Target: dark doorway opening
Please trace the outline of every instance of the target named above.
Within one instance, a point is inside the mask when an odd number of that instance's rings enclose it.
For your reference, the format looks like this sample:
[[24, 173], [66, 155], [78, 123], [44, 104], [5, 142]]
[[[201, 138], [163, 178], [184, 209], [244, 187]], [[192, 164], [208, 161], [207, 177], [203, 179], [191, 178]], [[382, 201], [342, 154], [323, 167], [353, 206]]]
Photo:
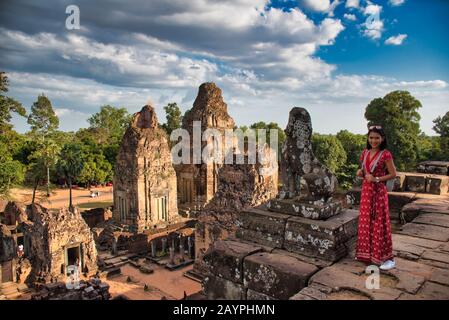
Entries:
[[70, 265], [75, 265], [79, 266], [80, 260], [80, 250], [78, 245], [77, 247], [67, 248], [67, 264]]

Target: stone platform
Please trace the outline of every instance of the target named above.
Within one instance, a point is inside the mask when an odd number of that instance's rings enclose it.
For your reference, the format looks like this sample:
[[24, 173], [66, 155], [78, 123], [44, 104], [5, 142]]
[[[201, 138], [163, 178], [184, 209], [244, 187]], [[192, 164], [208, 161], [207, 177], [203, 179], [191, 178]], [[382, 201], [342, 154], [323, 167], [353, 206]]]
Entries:
[[324, 220], [315, 220], [297, 216], [268, 211], [262, 207], [258, 209], [252, 209], [241, 213], [239, 220], [241, 225], [236, 234], [238, 238], [274, 248], [281, 248], [296, 253], [311, 257], [318, 258], [330, 261], [336, 261], [347, 254], [348, 252], [346, 243], [356, 236], [357, 232], [358, 211], [354, 210], [344, 210], [342, 213]]

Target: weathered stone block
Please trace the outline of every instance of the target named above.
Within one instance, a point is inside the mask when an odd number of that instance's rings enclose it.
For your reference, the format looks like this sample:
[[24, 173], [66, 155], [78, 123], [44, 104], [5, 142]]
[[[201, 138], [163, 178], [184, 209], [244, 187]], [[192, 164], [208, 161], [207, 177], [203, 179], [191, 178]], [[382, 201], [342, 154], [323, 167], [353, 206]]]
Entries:
[[441, 176], [431, 175], [433, 176], [428, 176], [426, 179], [426, 192], [429, 193], [433, 194], [442, 195], [446, 194], [448, 192], [449, 182], [449, 177], [447, 176]]
[[239, 218], [240, 226], [236, 233], [237, 237], [245, 240], [254, 242], [263, 245], [271, 247], [283, 247], [285, 227], [287, 220], [290, 216], [283, 214], [257, 209], [251, 209], [240, 214]]
[[394, 210], [399, 211], [406, 205], [413, 201], [416, 195], [416, 193], [410, 192], [389, 192], [388, 195], [389, 206], [391, 210]]
[[297, 217], [290, 218], [287, 222], [285, 236], [284, 246], [288, 251], [297, 252], [308, 256], [315, 257], [331, 261], [336, 261], [342, 257], [348, 252], [345, 243], [357, 234], [358, 218], [358, 210], [345, 210], [344, 212], [325, 221], [313, 220]]
[[404, 184], [406, 177], [406, 173], [404, 172], [397, 172], [397, 175], [395, 179], [394, 178], [393, 190], [390, 191], [400, 192], [404, 190]]
[[440, 175], [449, 175], [449, 162], [445, 161], [427, 161], [420, 163], [417, 167], [417, 171], [423, 173], [435, 174]]
[[319, 269], [315, 266], [298, 260], [290, 256], [270, 253], [257, 253], [245, 258], [243, 263], [244, 273], [244, 285], [249, 289], [279, 299], [287, 299], [298, 292], [307, 285], [308, 279]]
[[204, 290], [206, 294], [208, 300], [214, 300], [223, 299], [230, 300], [246, 300], [246, 293], [243, 285], [232, 282], [223, 278], [217, 277], [213, 275], [209, 275], [204, 279], [203, 284]]
[[426, 175], [424, 174], [418, 174], [410, 175], [412, 174], [407, 174], [407, 175], [404, 182], [404, 187], [405, 187], [404, 191], [408, 191], [421, 193], [425, 193], [426, 191]]
[[254, 291], [255, 290], [248, 289], [247, 292], [247, 300], [277, 300], [275, 298], [262, 293]]
[[313, 204], [304, 202], [300, 202], [290, 199], [281, 200], [279, 199], [271, 199], [267, 204], [267, 208], [271, 211], [297, 216], [303, 217], [316, 220], [321, 220], [326, 219], [337, 214], [341, 212], [342, 207], [340, 202], [332, 201], [322, 204], [317, 203]]
[[262, 250], [261, 247], [235, 241], [225, 240], [227, 241], [217, 241], [206, 253], [203, 258], [205, 266], [210, 273], [214, 275], [234, 282], [243, 283], [243, 259], [247, 256]]

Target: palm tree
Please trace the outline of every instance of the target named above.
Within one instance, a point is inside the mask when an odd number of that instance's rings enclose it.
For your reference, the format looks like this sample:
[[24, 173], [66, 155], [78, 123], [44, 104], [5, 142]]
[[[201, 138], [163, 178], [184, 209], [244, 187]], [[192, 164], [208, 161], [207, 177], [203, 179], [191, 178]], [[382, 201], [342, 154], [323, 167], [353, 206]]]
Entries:
[[83, 162], [81, 156], [81, 149], [79, 145], [75, 144], [66, 144], [63, 148], [60, 154], [60, 158], [58, 162], [58, 169], [62, 176], [64, 176], [67, 181], [69, 185], [70, 194], [69, 199], [69, 210], [73, 212], [72, 195], [72, 182], [76, 180], [77, 177], [80, 173], [83, 167]]

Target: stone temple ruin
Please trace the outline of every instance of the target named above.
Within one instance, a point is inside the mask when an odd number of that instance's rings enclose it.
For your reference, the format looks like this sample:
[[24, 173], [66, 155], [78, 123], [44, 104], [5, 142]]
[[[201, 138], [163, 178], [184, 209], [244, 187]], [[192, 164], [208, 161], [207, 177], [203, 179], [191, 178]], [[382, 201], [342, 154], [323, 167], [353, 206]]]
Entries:
[[[199, 91], [193, 106], [193, 108], [187, 111], [182, 121], [182, 128], [188, 131], [190, 135], [190, 150], [193, 150], [194, 144], [193, 138], [196, 133], [194, 126], [194, 121], [200, 121], [201, 123], [198, 133], [202, 135], [207, 129], [214, 129], [219, 131], [222, 135], [223, 140], [221, 144], [224, 147], [224, 133], [226, 129], [233, 129], [235, 125], [234, 121], [228, 113], [226, 104], [223, 100], [221, 89], [217, 87], [214, 83], [204, 83], [199, 87]], [[201, 207], [213, 198], [218, 189], [218, 171], [221, 165], [216, 162], [195, 164], [195, 156], [192, 151], [191, 158], [191, 164], [181, 164], [175, 166], [178, 182], [178, 191], [179, 205], [187, 209], [197, 207]], [[203, 141], [199, 136], [200, 146], [202, 151], [208, 143], [211, 143], [212, 137], [207, 141]], [[201, 162], [201, 159], [196, 160]]]
[[163, 227], [176, 222], [179, 218], [177, 204], [177, 187], [176, 174], [172, 166], [170, 150], [167, 137], [163, 129], [158, 127], [158, 122], [154, 108], [150, 105], [145, 105], [142, 110], [134, 115], [131, 124], [126, 131], [117, 158], [114, 177], [114, 207], [113, 218], [118, 222], [128, 225], [131, 231], [140, 232], [150, 229]]
[[[51, 211], [37, 204], [33, 204], [25, 207], [11, 201], [6, 207], [0, 228], [0, 284], [8, 284], [9, 299], [20, 294], [20, 290], [28, 291], [28, 287], [23, 285], [25, 283], [32, 287], [38, 284], [65, 283], [67, 277], [71, 276], [71, 270], [68, 266], [77, 266], [81, 277], [89, 278], [97, 273], [97, 252], [92, 234], [87, 224], [76, 209], [72, 212], [64, 208], [57, 211]], [[19, 250], [20, 245], [24, 250]]]
[[[214, 196], [197, 217], [198, 221], [196, 225], [195, 240], [195, 256], [194, 273], [201, 276], [207, 273], [207, 269], [204, 264], [203, 256], [206, 251], [215, 241], [225, 239], [234, 235], [237, 228], [236, 221], [239, 213], [246, 209], [259, 205], [276, 195], [278, 190], [278, 177], [277, 168], [273, 171], [267, 171], [264, 175], [263, 167], [267, 168], [270, 164], [249, 164], [246, 158], [244, 164], [226, 164], [219, 169], [218, 176], [218, 190]], [[272, 152], [269, 148], [264, 151], [268, 154]]]
[[244, 211], [239, 215], [236, 236], [223, 241], [217, 241], [204, 255], [204, 264], [208, 274], [203, 283], [205, 292], [209, 299], [288, 299], [297, 293], [307, 285], [309, 278], [321, 268], [331, 264], [349, 252], [354, 243], [357, 230], [357, 222], [358, 212], [354, 210], [342, 210], [341, 204], [332, 198], [337, 182], [332, 173], [317, 160], [313, 154], [310, 141], [312, 132], [310, 116], [305, 109], [295, 108], [291, 110], [286, 133], [287, 137], [281, 157], [281, 172], [284, 185], [277, 198], [272, 199], [261, 205]]

